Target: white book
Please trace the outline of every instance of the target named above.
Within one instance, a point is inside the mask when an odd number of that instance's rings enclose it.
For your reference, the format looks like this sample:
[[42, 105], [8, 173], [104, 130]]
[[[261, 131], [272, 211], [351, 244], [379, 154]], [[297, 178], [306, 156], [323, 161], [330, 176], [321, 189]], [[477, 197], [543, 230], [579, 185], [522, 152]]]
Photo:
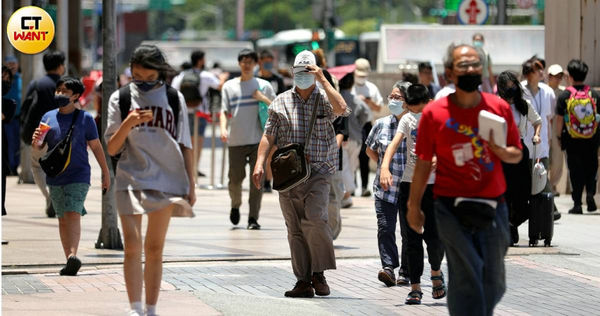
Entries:
[[484, 140], [489, 141], [490, 130], [491, 132], [493, 129], [494, 138], [496, 145], [501, 147], [506, 148], [507, 129], [507, 125], [506, 120], [502, 117], [487, 111], [483, 110], [479, 112], [478, 121], [479, 136]]

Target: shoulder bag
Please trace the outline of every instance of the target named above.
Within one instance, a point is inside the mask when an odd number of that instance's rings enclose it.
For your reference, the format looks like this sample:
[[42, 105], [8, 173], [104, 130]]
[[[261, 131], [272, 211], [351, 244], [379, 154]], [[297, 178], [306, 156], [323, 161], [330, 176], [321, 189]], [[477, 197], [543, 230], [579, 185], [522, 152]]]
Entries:
[[72, 135], [75, 123], [78, 117], [80, 110], [76, 109], [72, 121], [70, 128], [67, 133], [66, 137], [57, 144], [42, 157], [39, 160], [40, 166], [48, 177], [55, 177], [64, 172], [70, 163], [72, 148]]

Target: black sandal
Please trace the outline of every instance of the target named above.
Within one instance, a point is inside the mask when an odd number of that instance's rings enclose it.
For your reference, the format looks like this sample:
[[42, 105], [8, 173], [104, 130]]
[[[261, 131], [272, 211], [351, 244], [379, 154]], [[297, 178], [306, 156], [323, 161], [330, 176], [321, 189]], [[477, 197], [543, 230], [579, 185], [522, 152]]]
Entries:
[[422, 292], [417, 290], [412, 290], [414, 291], [409, 292], [405, 302], [408, 305], [420, 305], [421, 303], [422, 298], [423, 294]]
[[[432, 295], [433, 299], [441, 299], [445, 297], [447, 293], [447, 290], [445, 284], [443, 273], [440, 274], [442, 275], [436, 276], [431, 276], [431, 281], [441, 281], [442, 284], [438, 286], [433, 286], [433, 282], [432, 285]], [[443, 290], [443, 294], [436, 297], [435, 293]]]

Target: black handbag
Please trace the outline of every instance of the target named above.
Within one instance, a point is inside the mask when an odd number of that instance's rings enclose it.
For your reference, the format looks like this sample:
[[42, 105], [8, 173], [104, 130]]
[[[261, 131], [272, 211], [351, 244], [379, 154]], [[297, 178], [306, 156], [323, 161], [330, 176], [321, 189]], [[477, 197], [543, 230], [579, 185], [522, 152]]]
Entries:
[[485, 229], [493, 222], [496, 212], [497, 201], [489, 199], [469, 198], [456, 198], [452, 211], [462, 225], [475, 232]]
[[310, 167], [304, 151], [309, 146], [318, 108], [315, 107], [310, 120], [308, 133], [305, 139], [305, 144], [295, 143], [291, 143], [277, 149], [274, 153], [270, 164], [273, 175], [273, 189], [282, 192], [288, 191], [306, 181], [310, 176]]
[[42, 157], [38, 160], [41, 167], [48, 177], [56, 177], [66, 170], [71, 161], [72, 143], [72, 136], [74, 125], [79, 114], [80, 110], [76, 109], [72, 121], [70, 128], [65, 137]]

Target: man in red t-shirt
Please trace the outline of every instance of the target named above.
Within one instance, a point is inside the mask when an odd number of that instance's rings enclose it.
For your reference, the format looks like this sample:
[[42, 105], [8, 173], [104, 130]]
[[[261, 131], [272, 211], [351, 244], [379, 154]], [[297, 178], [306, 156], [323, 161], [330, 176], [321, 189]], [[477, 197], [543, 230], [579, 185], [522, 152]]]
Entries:
[[[505, 290], [505, 273], [503, 260], [509, 243], [509, 232], [507, 208], [502, 196], [506, 188], [501, 162], [518, 163], [522, 157], [519, 135], [509, 105], [498, 96], [477, 91], [481, 83], [482, 63], [476, 50], [468, 45], [459, 45], [448, 50], [446, 66], [450, 71], [450, 80], [456, 84], [456, 92], [425, 106], [418, 129], [416, 152], [418, 157], [410, 190], [407, 219], [411, 228], [418, 232], [423, 230], [424, 216], [419, 207], [431, 168], [436, 167], [436, 178], [434, 187], [436, 219], [440, 238], [445, 246], [449, 268], [448, 307], [451, 315], [492, 315], [494, 307], [500, 300]], [[503, 117], [507, 124], [506, 148], [496, 145], [493, 134], [489, 135], [489, 143], [478, 134], [478, 116], [481, 109]], [[436, 165], [431, 164], [433, 156], [437, 157]]]

